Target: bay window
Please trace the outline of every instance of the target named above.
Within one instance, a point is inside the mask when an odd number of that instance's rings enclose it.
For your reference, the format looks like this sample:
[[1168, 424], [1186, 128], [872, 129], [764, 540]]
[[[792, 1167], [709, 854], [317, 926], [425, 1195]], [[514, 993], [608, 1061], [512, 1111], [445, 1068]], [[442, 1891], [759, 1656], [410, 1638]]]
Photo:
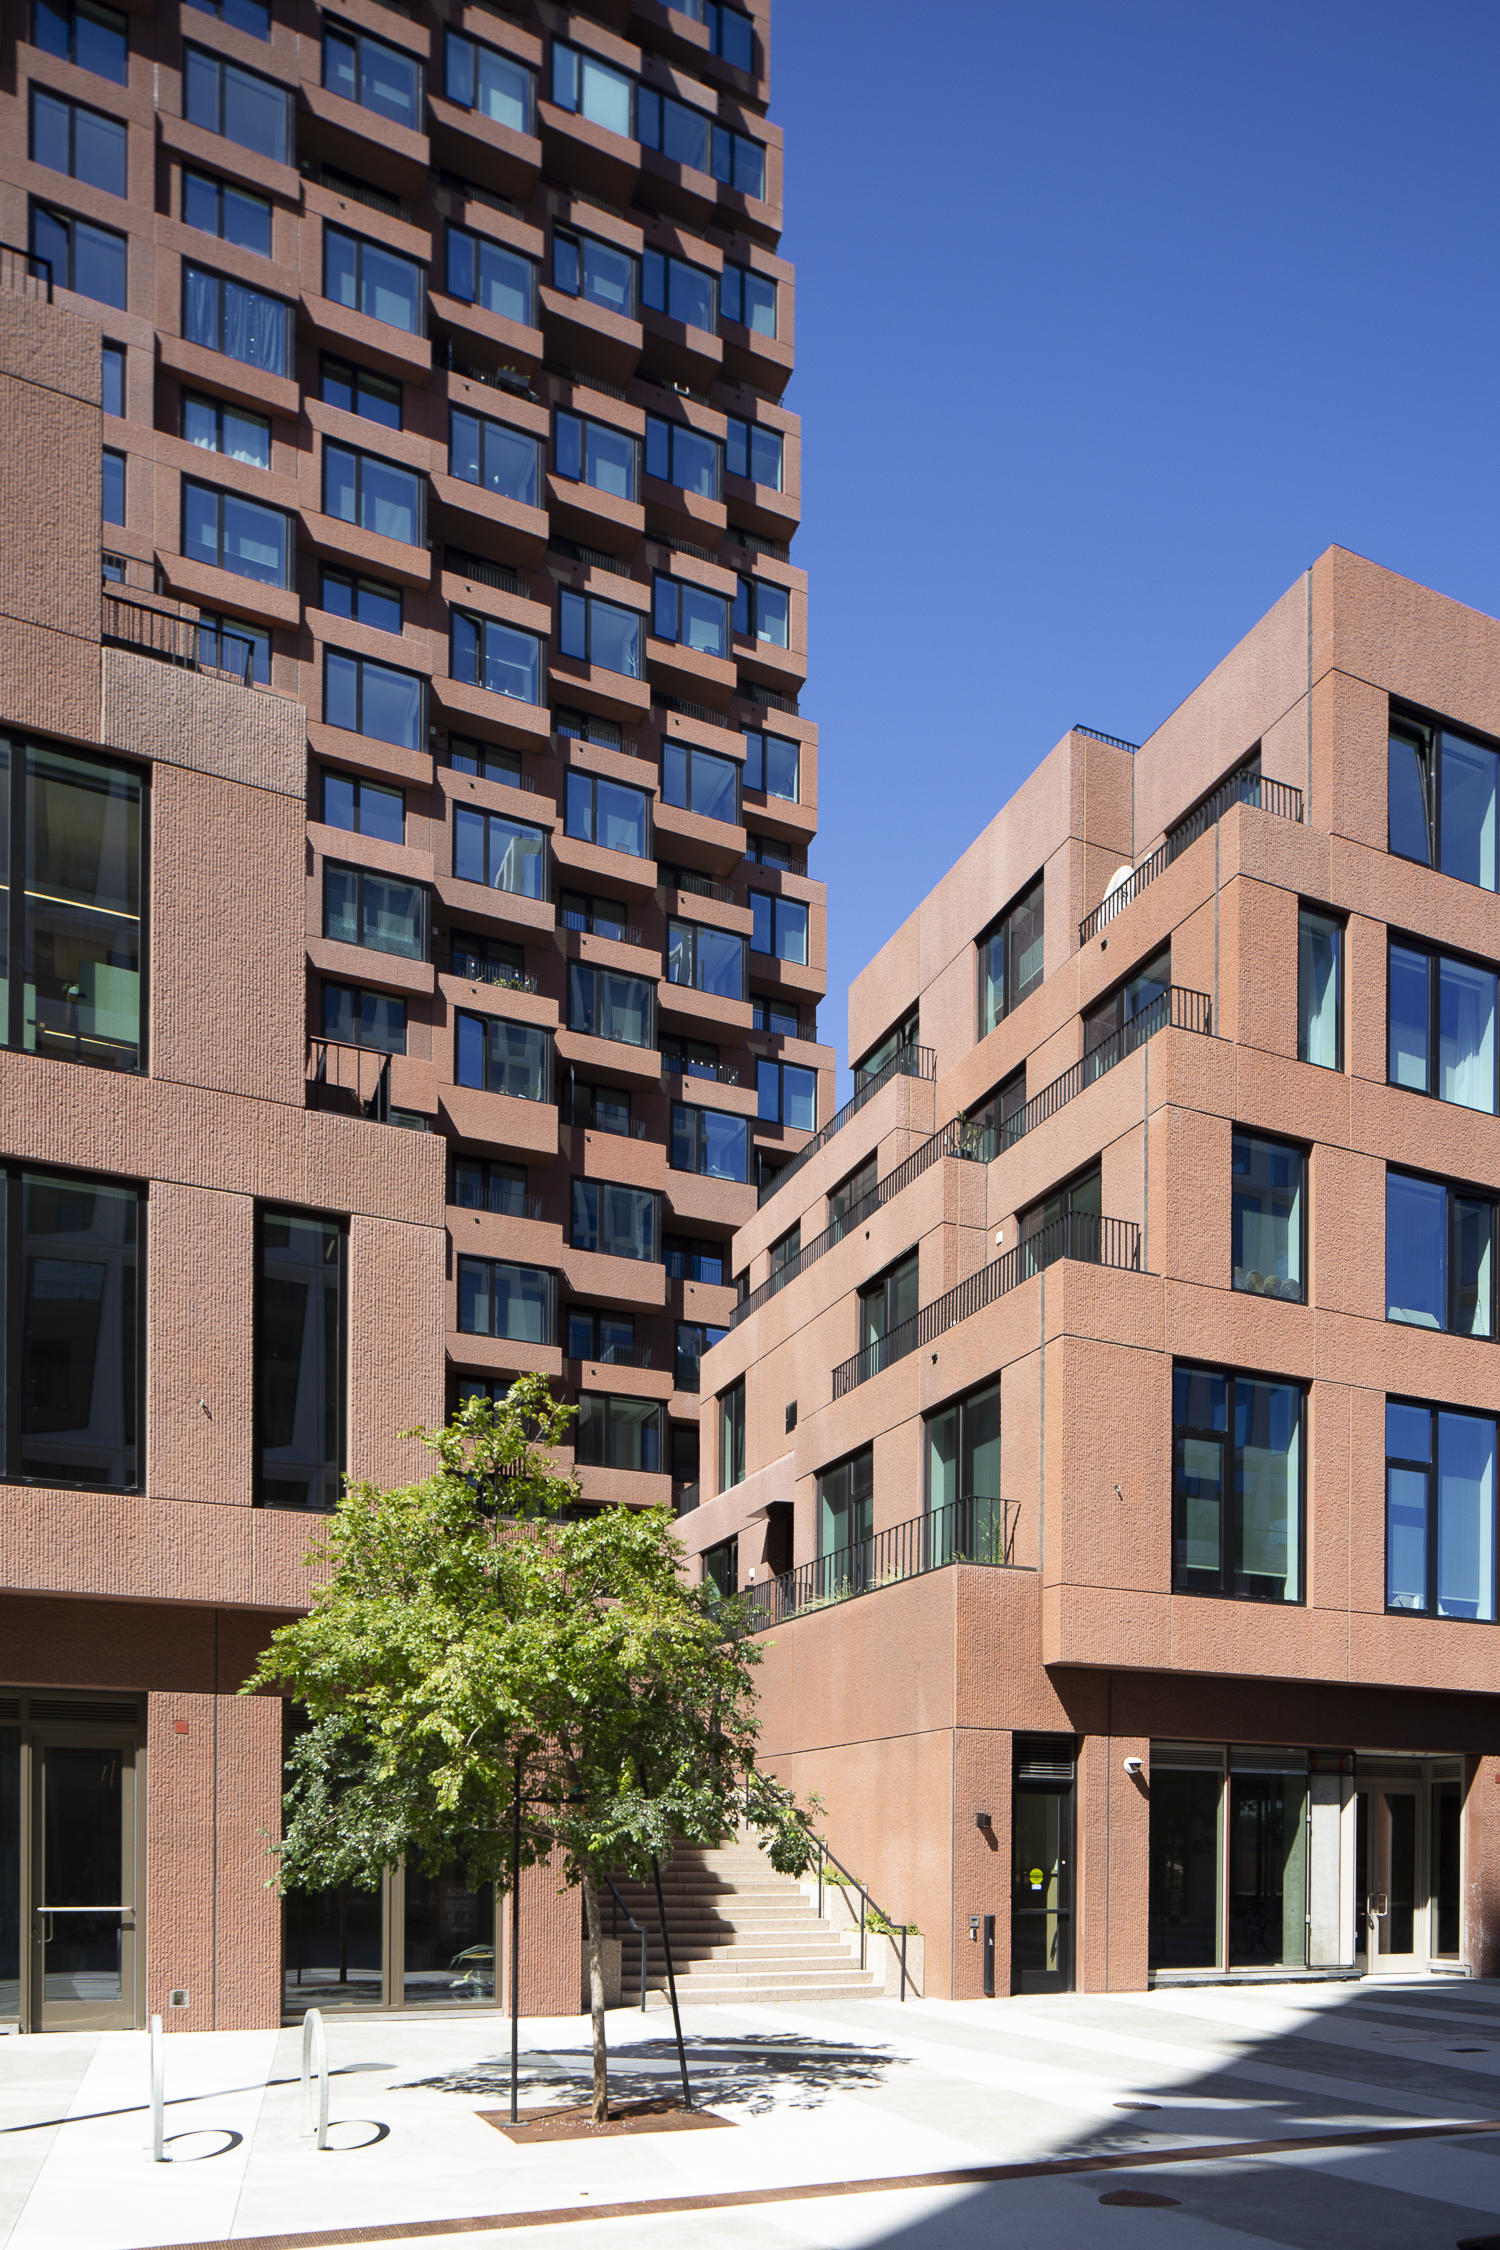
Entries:
[[366, 869], [329, 863], [324, 868], [324, 936], [331, 940], [416, 960], [426, 959], [427, 893], [422, 885]]
[[581, 483], [630, 503], [638, 498], [638, 467], [639, 441], [627, 431], [559, 409], [554, 421], [554, 463], [558, 477]]
[[650, 857], [650, 800], [647, 792], [584, 770], [570, 769], [567, 775], [565, 822], [568, 836], [638, 858]]
[[414, 751], [425, 749], [425, 682], [421, 676], [365, 657], [356, 657], [324, 645], [324, 723]]
[[536, 1346], [550, 1346], [554, 1339], [554, 1276], [547, 1269], [485, 1258], [462, 1256], [458, 1257], [458, 1327], [461, 1332], [517, 1341]]
[[652, 631], [659, 640], [682, 645], [707, 656], [722, 658], [729, 656], [729, 605], [725, 597], [689, 581], [658, 575], [654, 581]]
[[502, 814], [483, 812], [459, 805], [454, 808], [454, 877], [530, 899], [543, 900], [547, 895], [547, 837], [544, 829], [520, 823]]
[[646, 425], [646, 474], [705, 499], [716, 500], [721, 496], [723, 448], [718, 440], [683, 423], [648, 415]]
[[748, 1175], [748, 1120], [742, 1115], [722, 1113], [673, 1102], [671, 1109], [671, 1129], [669, 1160], [671, 1168], [722, 1180], [744, 1183]]
[[728, 472], [779, 492], [783, 489], [784, 438], [780, 431], [735, 417], [728, 417], [727, 422], [726, 453], [725, 464]]
[[648, 248], [642, 258], [642, 300], [645, 306], [664, 314], [683, 325], [717, 333], [717, 287], [715, 274], [682, 260]]
[[426, 268], [378, 243], [323, 222], [324, 294], [327, 299], [414, 335], [425, 333]]
[[323, 451], [323, 504], [326, 515], [407, 545], [422, 545], [424, 537], [423, 479], [419, 473], [373, 455], [324, 440]]
[[238, 493], [182, 479], [182, 552], [189, 558], [242, 577], [284, 589], [289, 584], [292, 543], [291, 519], [283, 510], [250, 501]]
[[559, 647], [562, 654], [629, 678], [641, 677], [641, 630], [644, 621], [639, 612], [599, 597], [562, 589], [559, 595]]
[[741, 818], [739, 785], [741, 768], [736, 760], [669, 739], [662, 746], [663, 801], [669, 805], [736, 826]]
[[626, 320], [637, 318], [638, 275], [635, 255], [597, 238], [558, 228], [553, 231], [553, 286], [558, 290]]
[[805, 902], [753, 891], [748, 894], [752, 912], [751, 950], [795, 964], [806, 965], [808, 958], [809, 908]]
[[655, 1400], [581, 1392], [575, 1434], [575, 1459], [578, 1464], [653, 1474], [665, 1472], [663, 1444], [664, 1410]]
[[744, 735], [746, 755], [742, 787], [792, 802], [799, 801], [800, 746], [798, 742], [752, 729], [746, 729]]
[[528, 328], [536, 324], [536, 267], [530, 259], [491, 238], [449, 224], [446, 245], [447, 292], [456, 299]]
[[423, 65], [413, 54], [352, 26], [328, 24], [325, 19], [323, 38], [323, 82], [324, 88], [418, 134], [424, 129], [423, 104]]
[[541, 701], [542, 645], [538, 636], [490, 618], [454, 609], [451, 614], [451, 669], [454, 679], [507, 698], [535, 704]]

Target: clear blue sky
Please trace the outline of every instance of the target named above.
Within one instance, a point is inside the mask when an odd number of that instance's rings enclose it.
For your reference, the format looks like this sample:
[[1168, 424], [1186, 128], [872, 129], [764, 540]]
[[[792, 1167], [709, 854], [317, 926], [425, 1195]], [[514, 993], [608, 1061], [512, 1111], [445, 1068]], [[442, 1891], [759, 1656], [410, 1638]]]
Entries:
[[1326, 545], [1337, 542], [1484, 610], [1500, 611], [1497, 91], [1500, 87], [1500, 4], [1487, 0], [960, 0], [938, 10], [883, 0], [775, 0], [772, 113], [788, 135], [786, 251], [799, 265], [797, 371], [788, 400], [804, 415], [804, 524], [793, 552], [811, 574], [811, 671], [803, 708], [821, 723], [821, 828], [811, 867], [829, 889], [829, 992], [819, 1029], [845, 1055], [847, 984], [1037, 761], [1075, 721], [1140, 742]]

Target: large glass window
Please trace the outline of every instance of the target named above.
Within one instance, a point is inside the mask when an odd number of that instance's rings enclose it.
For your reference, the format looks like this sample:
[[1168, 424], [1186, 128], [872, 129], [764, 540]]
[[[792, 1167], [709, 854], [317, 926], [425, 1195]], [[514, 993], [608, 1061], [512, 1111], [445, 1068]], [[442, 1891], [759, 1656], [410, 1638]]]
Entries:
[[666, 1465], [663, 1448], [664, 1414], [660, 1401], [581, 1392], [575, 1434], [575, 1461], [579, 1464], [655, 1474], [664, 1472]]
[[1470, 1336], [1489, 1337], [1495, 1335], [1495, 1199], [1457, 1187], [1389, 1170], [1386, 1185], [1386, 1287], [1388, 1320]]
[[420, 265], [378, 244], [325, 222], [323, 226], [324, 294], [327, 299], [416, 336], [425, 333], [426, 270]]
[[451, 614], [451, 668], [454, 679], [512, 699], [534, 704], [541, 702], [541, 643], [537, 636], [489, 618], [455, 610]]
[[650, 1367], [651, 1347], [643, 1347], [638, 1357], [635, 1342], [635, 1324], [632, 1316], [572, 1304], [567, 1313], [564, 1352], [568, 1358], [605, 1364]]
[[646, 470], [649, 475], [706, 499], [719, 500], [721, 493], [721, 467], [723, 450], [720, 441], [687, 425], [648, 415], [646, 426]]
[[702, 111], [643, 86], [637, 89], [637, 134], [643, 146], [657, 150], [668, 159], [710, 173], [716, 179], [756, 198], [765, 198], [765, 147], [760, 142], [715, 123]]
[[182, 435], [187, 442], [258, 468], [270, 469], [270, 419], [227, 402], [185, 391], [182, 395]]
[[1342, 1069], [1342, 980], [1345, 927], [1341, 920], [1304, 907], [1298, 916], [1298, 1059], [1331, 1069]]
[[746, 946], [741, 935], [699, 925], [669, 919], [667, 935], [667, 974], [669, 983], [687, 986], [729, 1000], [742, 1001], [746, 995]]
[[325, 981], [323, 988], [323, 1036], [338, 1044], [362, 1047], [379, 1052], [403, 1054], [407, 1051], [407, 1017], [405, 1000], [397, 996]]
[[137, 770], [108, 761], [0, 735], [0, 975], [10, 964], [7, 1040], [15, 1048], [113, 1069], [138, 1070], [143, 1062], [141, 878], [143, 783]]
[[1158, 1029], [1166, 1019], [1167, 996], [1171, 985], [1171, 960], [1169, 947], [1133, 974], [1106, 999], [1087, 1012], [1083, 1017], [1084, 1080], [1091, 1083]]
[[183, 261], [183, 329], [185, 340], [282, 377], [291, 371], [293, 327], [291, 309], [284, 301]]
[[1386, 1407], [1387, 1497], [1387, 1605], [1389, 1609], [1487, 1621], [1495, 1620], [1495, 1475], [1496, 1427], [1493, 1418], [1389, 1398]]
[[0, 1172], [0, 1251], [4, 1252], [5, 1401], [0, 1408], [0, 1473], [13, 1482], [131, 1490], [140, 1487], [138, 1338], [145, 1334], [139, 1247], [145, 1205], [137, 1189], [11, 1166]]
[[568, 1029], [589, 1036], [648, 1049], [653, 1046], [655, 1033], [655, 986], [652, 981], [570, 961], [568, 965]]
[[683, 325], [712, 333], [717, 333], [717, 283], [715, 274], [682, 260], [648, 249], [642, 258], [642, 299], [645, 306], [664, 314]]
[[33, 201], [30, 212], [32, 255], [49, 263], [53, 284], [119, 309], [126, 308], [127, 242], [125, 234]]
[[285, 164], [292, 161], [292, 94], [287, 87], [218, 55], [189, 46], [184, 49], [184, 112], [188, 121], [217, 134], [269, 160]]
[[423, 67], [414, 56], [363, 31], [342, 25], [325, 24], [323, 38], [323, 87], [415, 133], [423, 130]]
[[552, 100], [556, 106], [626, 138], [632, 137], [634, 82], [627, 74], [603, 62], [589, 52], [553, 40]]
[[528, 328], [536, 324], [536, 267], [532, 261], [496, 240], [450, 225], [447, 230], [446, 270], [448, 293], [461, 302], [474, 304], [489, 313]]
[[907, 1050], [916, 1047], [920, 1037], [920, 1004], [912, 1008], [855, 1064], [854, 1073], [856, 1090], [876, 1078]]
[[733, 630], [737, 638], [754, 640], [770, 646], [785, 648], [789, 647], [790, 594], [786, 587], [755, 578], [738, 578], [733, 614]]
[[546, 1347], [554, 1341], [554, 1277], [547, 1269], [470, 1256], [458, 1257], [458, 1330]]
[[187, 225], [264, 256], [272, 255], [271, 201], [239, 185], [215, 176], [187, 170], [182, 175], [182, 219]]
[[1391, 727], [1388, 758], [1388, 844], [1391, 852], [1491, 891], [1497, 889], [1497, 792], [1500, 788], [1500, 752], [1448, 729], [1403, 723]]
[[1174, 1588], [1178, 1591], [1284, 1602], [1302, 1599], [1302, 1447], [1303, 1391], [1299, 1385], [1229, 1375], [1202, 1367], [1178, 1365], [1174, 1370]]
[[591, 236], [555, 228], [553, 236], [553, 285], [563, 294], [573, 296], [621, 318], [635, 319], [637, 312], [637, 259], [631, 254]]
[[426, 959], [427, 892], [422, 885], [370, 870], [324, 863], [324, 937], [413, 960]]
[[553, 1051], [552, 1035], [546, 1028], [457, 1010], [456, 1015], [456, 1083], [535, 1102], [552, 1101]]
[[914, 1248], [858, 1292], [858, 1339], [861, 1350], [879, 1344], [916, 1316], [919, 1308], [919, 1254]]
[[326, 515], [405, 544], [422, 545], [425, 536], [423, 499], [424, 481], [419, 473], [370, 454], [363, 453], [325, 440], [323, 447], [323, 502]]
[[396, 635], [402, 631], [402, 594], [400, 586], [325, 566], [320, 577], [320, 603], [326, 612]]
[[1232, 1139], [1232, 1277], [1235, 1290], [1301, 1302], [1304, 1297], [1304, 1193], [1306, 1158], [1298, 1148], [1237, 1131]]
[[238, 494], [184, 479], [182, 483], [183, 553], [189, 558], [258, 582], [284, 588], [289, 582], [289, 566], [292, 547], [291, 520], [284, 511], [251, 501]]
[[126, 522], [126, 455], [114, 449], [104, 447], [101, 458], [101, 518], [104, 523], [122, 525]]
[[1218, 1968], [1221, 1960], [1223, 1748], [1211, 1745], [1176, 1747], [1151, 1745], [1148, 1868], [1148, 1964], [1151, 1970]]
[[726, 455], [725, 464], [728, 472], [779, 492], [783, 489], [784, 438], [781, 432], [760, 424], [730, 417], [727, 421]]
[[723, 318], [741, 324], [752, 331], [774, 339], [777, 333], [777, 288], [773, 277], [726, 262], [721, 279], [721, 314]]
[[629, 924], [628, 910], [622, 903], [602, 896], [564, 888], [558, 898], [558, 919], [561, 927], [584, 934], [606, 937], [618, 942], [634, 944], [640, 942], [640, 932]]
[[71, 176], [88, 185], [120, 197], [126, 193], [127, 128], [124, 122], [86, 106], [66, 100], [34, 83], [30, 90], [30, 154], [32, 162]]
[[729, 655], [729, 605], [725, 597], [693, 583], [658, 574], [654, 582], [652, 630], [658, 639], [687, 647], [697, 653], [720, 658]]
[[720, 1489], [728, 1489], [745, 1480], [746, 1472], [746, 1405], [745, 1380], [743, 1376], [719, 1395], [720, 1465]]
[[239, 31], [264, 40], [269, 38], [270, 10], [266, 0], [188, 0], [188, 5]]
[[615, 427], [560, 410], [554, 421], [554, 465], [559, 477], [583, 483], [626, 501], [637, 500], [639, 440]]
[[663, 802], [701, 815], [737, 826], [741, 819], [739, 761], [669, 739], [662, 746]]
[[642, 1121], [632, 1119], [629, 1090], [578, 1080], [570, 1069], [567, 1094], [560, 1107], [561, 1121], [616, 1137], [644, 1137], [645, 1128]]
[[747, 728], [744, 735], [746, 755], [742, 787], [792, 802], [799, 800], [800, 746], [794, 741]]
[[402, 428], [402, 399], [400, 382], [342, 360], [324, 357], [320, 364], [320, 394], [322, 401], [395, 430]]
[[674, 1169], [699, 1173], [712, 1178], [744, 1183], [748, 1175], [748, 1121], [744, 1116], [718, 1112], [674, 1103], [671, 1110], [670, 1164]]
[[78, 67], [124, 86], [128, 78], [128, 16], [96, 0], [37, 0], [33, 12], [32, 42], [43, 52], [74, 63]]
[[984, 1036], [1040, 984], [1043, 972], [1043, 881], [1039, 878], [979, 941], [979, 1036]]
[[1496, 972], [1485, 965], [1391, 941], [1389, 953], [1389, 1076], [1391, 1083], [1436, 1095], [1440, 1099], [1493, 1114], [1497, 1105], [1495, 1018], [1497, 990]]
[[703, 24], [708, 32], [711, 51], [746, 72], [754, 70], [754, 31], [751, 18], [734, 7], [722, 5], [720, 0], [670, 0], [671, 7], [694, 21]]
[[571, 1246], [577, 1250], [653, 1263], [660, 1262], [660, 1199], [654, 1191], [576, 1177], [571, 1184]]
[[816, 1129], [817, 1072], [807, 1067], [758, 1058], [756, 1066], [757, 1080], [757, 1114], [760, 1121], [782, 1124], [793, 1129], [811, 1131]]
[[450, 472], [454, 477], [521, 504], [532, 506], [539, 504], [541, 442], [533, 433], [455, 408], [450, 416]]
[[649, 793], [586, 771], [571, 768], [567, 775], [565, 823], [568, 836], [641, 859], [651, 856]]
[[534, 1217], [539, 1215], [540, 1199], [529, 1198], [526, 1166], [504, 1161], [456, 1155], [453, 1160], [451, 1202], [459, 1208], [487, 1211], [511, 1217]]
[[324, 645], [324, 723], [415, 751], [426, 748], [424, 721], [425, 684], [421, 676], [362, 657], [355, 657]]
[[501, 814], [476, 811], [460, 805], [454, 808], [454, 874], [458, 878], [531, 899], [543, 900], [547, 895], [546, 831], [520, 823]]
[[255, 1497], [258, 1504], [331, 1511], [340, 1495], [346, 1459], [347, 1235], [343, 1222], [299, 1212], [264, 1208], [257, 1212], [255, 1315]]
[[804, 966], [808, 962], [809, 908], [805, 902], [775, 895], [750, 891], [749, 896], [753, 920], [751, 951]]
[[639, 612], [601, 598], [564, 589], [559, 594], [559, 646], [562, 654], [633, 679], [641, 677], [641, 632], [644, 621]]
[[446, 35], [446, 63], [445, 90], [448, 101], [469, 109], [520, 134], [533, 133], [535, 81], [532, 72], [501, 51], [449, 30]]
[[701, 1357], [728, 1334], [727, 1328], [696, 1322], [677, 1321], [675, 1331], [674, 1356], [674, 1386], [677, 1390], [697, 1394], [701, 1386]]
[[[843, 1462], [823, 1471], [819, 1479], [819, 1559], [866, 1549], [873, 1533], [873, 1448], [867, 1445]], [[850, 1557], [850, 1574], [858, 1581], [864, 1577], [862, 1558]]]
[[934, 1529], [936, 1563], [962, 1553], [979, 1561], [998, 1562], [1004, 1560], [1004, 1512], [1001, 1502], [1001, 1387], [998, 1379], [971, 1392], [926, 1419], [924, 1424], [927, 1503], [930, 1514], [942, 1517]]

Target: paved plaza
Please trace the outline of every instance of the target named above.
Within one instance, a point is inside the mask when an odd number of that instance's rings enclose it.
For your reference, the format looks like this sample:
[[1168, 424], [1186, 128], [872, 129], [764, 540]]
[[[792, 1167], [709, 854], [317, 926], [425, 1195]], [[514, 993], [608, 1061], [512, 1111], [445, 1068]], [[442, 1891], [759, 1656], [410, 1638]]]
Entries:
[[[167, 2042], [167, 2164], [149, 2161], [147, 2036], [124, 2033], [0, 2039], [0, 2241], [7, 2250], [144, 2250], [157, 2245], [451, 2244], [516, 2232], [537, 2250], [692, 2245], [908, 2250], [1063, 2250], [1063, 2246], [1360, 2245], [1362, 2250], [1435, 2250], [1500, 2231], [1500, 1989], [1457, 1982], [1194, 1988], [1135, 1996], [695, 2009], [685, 2021], [695, 2095], [734, 2128], [516, 2147], [484, 2119], [508, 2102], [508, 2026], [500, 2016], [329, 2021], [332, 2145], [320, 2153], [304, 2128], [299, 2031], [179, 2036]], [[575, 2017], [523, 2024], [522, 2102], [535, 2109], [586, 2090], [586, 2023]], [[622, 2100], [674, 2091], [677, 2069], [667, 2014], [612, 2015], [613, 2087]]]

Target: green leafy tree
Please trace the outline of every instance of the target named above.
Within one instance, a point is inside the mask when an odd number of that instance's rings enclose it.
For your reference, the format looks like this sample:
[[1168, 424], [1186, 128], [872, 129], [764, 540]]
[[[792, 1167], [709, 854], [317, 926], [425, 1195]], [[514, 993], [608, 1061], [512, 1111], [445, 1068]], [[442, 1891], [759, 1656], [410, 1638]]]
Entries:
[[521, 1866], [559, 1857], [565, 1883], [582, 1890], [588, 1949], [595, 2119], [608, 2110], [599, 1890], [613, 1869], [645, 1882], [680, 1840], [712, 1846], [742, 1819], [760, 1833], [777, 1870], [801, 1874], [813, 1854], [805, 1818], [786, 1789], [757, 1768], [753, 1669], [761, 1657], [741, 1609], [683, 1581], [681, 1545], [662, 1509], [609, 1508], [579, 1519], [577, 1480], [558, 1473], [548, 1450], [566, 1442], [570, 1415], [539, 1377], [520, 1378], [501, 1405], [468, 1401], [441, 1432], [416, 1431], [437, 1459], [429, 1477], [394, 1491], [352, 1482], [307, 1561], [320, 1574], [308, 1614], [277, 1630], [243, 1692], [285, 1687], [304, 1708], [307, 1722], [290, 1753], [278, 1887], [378, 1886], [384, 1871], [404, 1858], [431, 1873], [459, 1858], [470, 1883], [508, 1887], [518, 1810]]

